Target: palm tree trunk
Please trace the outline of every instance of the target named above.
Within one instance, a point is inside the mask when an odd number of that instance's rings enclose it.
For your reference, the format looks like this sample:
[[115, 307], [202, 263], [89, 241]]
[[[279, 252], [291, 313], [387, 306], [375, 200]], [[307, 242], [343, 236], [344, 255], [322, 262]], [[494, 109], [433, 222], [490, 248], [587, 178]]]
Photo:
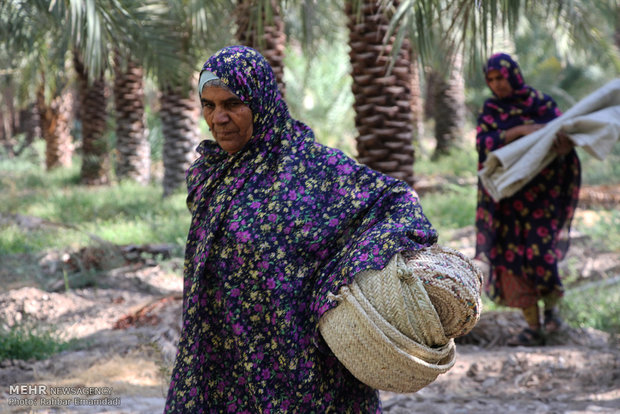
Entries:
[[44, 96], [44, 85], [42, 82], [37, 91], [37, 102], [36, 107], [40, 117], [41, 133], [46, 143], [45, 157], [46, 161], [46, 168], [48, 171], [59, 167], [67, 167], [71, 166], [74, 149], [73, 141], [70, 128], [73, 109], [73, 94], [67, 91], [60, 96], [54, 97], [50, 103], [46, 104]]
[[[41, 126], [41, 117], [36, 102], [30, 104], [25, 108], [19, 111], [19, 131], [25, 134], [25, 139], [15, 151], [15, 155], [18, 156], [34, 142], [35, 138], [42, 137]], [[67, 124], [69, 139], [70, 152], [73, 153], [72, 139], [70, 136], [70, 121], [68, 121]], [[73, 118], [71, 109], [67, 117], [68, 120]], [[71, 93], [71, 104], [73, 101], [73, 96]]]
[[6, 85], [2, 85], [2, 97], [0, 100], [0, 142], [4, 146], [6, 151], [11, 157], [15, 156], [15, 148], [14, 131], [16, 123], [17, 113], [14, 103], [14, 90], [15, 88], [13, 84], [7, 83]]
[[200, 106], [192, 82], [187, 82], [190, 84], [185, 88], [162, 88], [160, 116], [162, 121], [162, 130], [164, 138], [163, 149], [163, 163], [164, 167], [163, 188], [164, 198], [184, 186], [185, 181], [185, 172], [198, 155], [195, 150], [200, 141], [200, 132], [197, 122], [200, 116]]
[[258, 10], [262, 14], [261, 18], [264, 25], [262, 36], [256, 28], [255, 20], [252, 16], [256, 14], [255, 7], [262, 7], [254, 0], [239, 0], [235, 13], [235, 18], [237, 26], [236, 37], [241, 44], [254, 48], [260, 51], [272, 67], [282, 96], [285, 96], [284, 69], [284, 55], [286, 44], [286, 35], [284, 31], [284, 22], [282, 18], [280, 8], [276, 1], [271, 0], [272, 19], [267, 20], [264, 9]]
[[358, 133], [357, 142], [358, 160], [372, 168], [413, 185], [414, 148], [412, 144], [413, 134], [412, 99], [412, 69], [409, 43], [405, 40], [397, 56], [391, 73], [387, 73], [391, 50], [389, 45], [384, 48], [383, 40], [389, 25], [389, 19], [380, 12], [376, 0], [366, 0], [362, 2], [359, 19], [351, 0], [346, 2], [350, 42], [350, 59], [352, 67], [355, 120]]
[[131, 58], [123, 60], [117, 51], [115, 58], [115, 74], [114, 91], [115, 107], [117, 115], [116, 142], [117, 157], [116, 164], [116, 174], [119, 179], [127, 178], [142, 184], [148, 183], [150, 178], [150, 145], [145, 120], [144, 88], [143, 83], [143, 69], [134, 62]]
[[104, 135], [106, 128], [106, 96], [103, 72], [95, 79], [91, 81], [85, 68], [78, 54], [74, 52], [74, 64], [78, 79], [79, 107], [78, 113], [81, 121], [82, 129], [82, 154], [81, 183], [88, 185], [101, 185], [110, 183], [110, 160], [107, 141]]
[[435, 125], [435, 136], [437, 144], [434, 152], [432, 158], [436, 159], [449, 153], [451, 149], [457, 145], [462, 138], [465, 120], [465, 103], [464, 82], [462, 74], [462, 56], [457, 53], [454, 57], [454, 61], [447, 79], [446, 75], [440, 74], [437, 75], [433, 89], [433, 93]]

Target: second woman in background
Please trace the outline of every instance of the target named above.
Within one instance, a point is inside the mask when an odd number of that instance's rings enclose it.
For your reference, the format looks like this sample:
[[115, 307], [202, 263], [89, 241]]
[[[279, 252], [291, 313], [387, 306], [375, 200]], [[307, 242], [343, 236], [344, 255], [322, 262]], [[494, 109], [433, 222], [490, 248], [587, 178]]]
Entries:
[[[543, 333], [555, 332], [561, 325], [557, 312], [557, 303], [564, 293], [558, 270], [558, 262], [568, 250], [568, 232], [577, 203], [580, 185], [580, 162], [566, 134], [559, 133], [552, 149], [559, 155], [530, 182], [513, 196], [495, 202], [479, 181], [476, 220], [477, 241], [476, 246], [476, 258], [490, 263], [490, 272], [486, 288], [489, 295], [494, 301], [507, 306], [522, 309], [528, 327], [508, 342], [512, 345], [539, 345], [543, 343]], [[480, 170], [489, 153], [541, 128], [548, 122], [562, 114], [552, 98], [525, 84], [518, 64], [507, 54], [500, 53], [492, 55], [484, 69], [487, 84], [494, 96], [486, 100], [478, 119], [476, 144], [479, 157], [478, 169]], [[542, 324], [540, 319], [539, 300], [543, 302], [544, 310]]]

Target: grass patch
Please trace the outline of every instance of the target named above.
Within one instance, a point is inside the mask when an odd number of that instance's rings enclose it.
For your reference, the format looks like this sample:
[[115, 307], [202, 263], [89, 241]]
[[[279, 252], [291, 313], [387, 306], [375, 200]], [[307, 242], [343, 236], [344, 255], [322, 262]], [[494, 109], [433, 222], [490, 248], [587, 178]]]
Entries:
[[567, 322], [571, 325], [577, 327], [590, 327], [612, 333], [620, 334], [620, 304], [620, 283], [616, 283], [609, 285], [601, 284], [567, 291], [560, 307], [561, 312]]
[[78, 341], [74, 339], [67, 341], [61, 339], [59, 334], [51, 328], [46, 329], [25, 325], [16, 325], [10, 328], [0, 328], [0, 360], [11, 359], [27, 360], [32, 359], [40, 360], [62, 351], [75, 348]]
[[[0, 187], [7, 188], [0, 196], [0, 213], [38, 217], [46, 222], [28, 229], [12, 224], [0, 224], [0, 250], [4, 253], [18, 254], [23, 253], [35, 254], [49, 248], [75, 247], [88, 245], [98, 238], [117, 244], [173, 243], [183, 247], [191, 219], [185, 203], [185, 194], [179, 193], [163, 199], [161, 185], [156, 183], [145, 186], [128, 182], [102, 187], [89, 187], [80, 185], [73, 180], [73, 168], [56, 170], [48, 173], [39, 168], [17, 168], [11, 171], [5, 161], [0, 166]], [[16, 160], [16, 165], [22, 165], [25, 161]]]
[[[431, 158], [432, 154], [431, 150], [421, 151], [423, 155], [416, 154], [417, 157], [414, 166], [414, 172], [416, 177], [426, 176], [424, 177], [435, 176], [454, 177], [462, 179], [471, 179], [477, 176], [478, 155], [473, 144], [465, 146], [465, 143], [461, 143], [462, 147], [453, 149], [446, 155], [434, 160]], [[426, 141], [423, 145], [429, 145]]]
[[451, 230], [462, 228], [474, 224], [475, 211], [476, 207], [476, 188], [473, 186], [460, 186], [451, 184], [446, 186], [445, 191], [425, 194], [420, 200], [425, 214], [439, 233], [440, 238], [444, 235], [448, 236]]
[[616, 210], [599, 210], [597, 211], [588, 211], [577, 216], [574, 221], [573, 227], [579, 231], [591, 237], [595, 243], [601, 250], [616, 251], [620, 252], [620, 211]]

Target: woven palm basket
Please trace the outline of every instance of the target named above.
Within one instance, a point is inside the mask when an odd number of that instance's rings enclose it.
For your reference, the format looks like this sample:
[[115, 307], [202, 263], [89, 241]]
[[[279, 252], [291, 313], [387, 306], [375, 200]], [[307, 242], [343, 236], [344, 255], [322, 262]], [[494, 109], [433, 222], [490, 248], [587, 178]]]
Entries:
[[439, 375], [448, 371], [455, 364], [455, 349], [454, 338], [465, 334], [473, 328], [479, 319], [481, 308], [481, 295], [482, 273], [473, 262], [455, 250], [436, 245], [418, 251], [395, 255], [383, 270], [361, 272], [350, 285], [341, 288], [337, 295], [329, 297], [339, 302], [337, 306], [325, 313], [319, 322], [320, 332], [340, 362], [360, 381], [374, 388], [401, 393], [415, 392], [434, 381]]

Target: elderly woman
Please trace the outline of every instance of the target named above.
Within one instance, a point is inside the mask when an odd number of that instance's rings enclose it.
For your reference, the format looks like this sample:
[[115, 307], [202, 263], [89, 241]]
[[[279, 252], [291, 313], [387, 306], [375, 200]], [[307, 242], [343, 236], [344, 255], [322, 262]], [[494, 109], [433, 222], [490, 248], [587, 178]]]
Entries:
[[397, 252], [417, 250], [435, 243], [438, 235], [424, 215], [416, 193], [403, 182], [383, 175], [355, 162], [340, 151], [317, 144], [311, 129], [290, 115], [278, 89], [271, 67], [257, 51], [240, 45], [219, 50], [203, 65], [198, 89], [204, 117], [215, 140], [205, 140], [198, 146], [199, 157], [187, 171], [188, 205], [192, 215], [185, 256], [183, 326], [165, 410], [170, 413], [232, 412], [236, 413], [381, 412], [378, 392], [355, 379], [330, 351], [317, 329], [320, 316], [336, 305], [327, 296], [352, 281], [355, 275], [367, 269], [382, 269]]
[[[476, 220], [477, 239], [476, 258], [490, 262], [490, 275], [486, 286], [489, 296], [497, 302], [507, 306], [522, 309], [528, 327], [508, 342], [512, 345], [538, 345], [543, 343], [543, 333], [555, 332], [561, 325], [555, 305], [564, 293], [557, 265], [568, 248], [567, 236], [578, 199], [580, 184], [580, 162], [566, 134], [559, 133], [552, 148], [559, 156], [515, 195], [495, 203], [479, 181]], [[480, 170], [489, 153], [523, 136], [535, 131], [561, 114], [553, 99], [525, 84], [518, 64], [508, 55], [501, 53], [492, 55], [484, 69], [487, 83], [494, 96], [486, 100], [478, 119], [476, 144], [479, 156], [478, 168]], [[544, 314], [543, 325], [540, 320], [539, 301], [544, 302]]]

